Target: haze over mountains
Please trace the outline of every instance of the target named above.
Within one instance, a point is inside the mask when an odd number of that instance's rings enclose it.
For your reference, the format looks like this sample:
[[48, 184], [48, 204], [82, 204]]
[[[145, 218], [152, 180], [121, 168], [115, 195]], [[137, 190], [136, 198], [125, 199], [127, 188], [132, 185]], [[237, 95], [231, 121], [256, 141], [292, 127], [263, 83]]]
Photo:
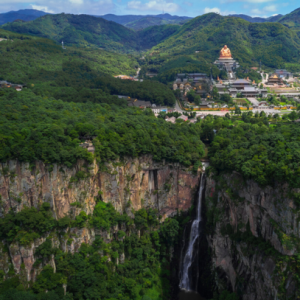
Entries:
[[15, 21], [16, 20], [29, 21], [34, 20], [40, 17], [48, 14], [48, 13], [41, 11], [33, 9], [23, 9], [25, 10], [13, 11], [12, 11], [5, 13], [0, 14], [0, 25], [2, 25], [6, 23]]
[[[2, 28], [14, 32], [48, 38], [58, 43], [63, 40], [66, 46], [89, 47], [123, 53], [137, 53], [150, 50], [150, 53], [163, 54], [161, 58], [153, 62], [153, 70], [166, 70], [193, 65], [198, 65], [201, 61], [201, 68], [206, 72], [210, 69], [209, 65], [215, 60], [221, 47], [226, 44], [231, 48], [236, 59], [246, 68], [257, 64], [261, 60], [264, 65], [271, 68], [286, 67], [287, 62], [292, 65], [299, 63], [300, 47], [300, 40], [296, 26], [297, 14], [293, 13], [290, 15], [296, 20], [292, 22], [286, 15], [284, 20], [289, 26], [275, 22], [251, 23], [240, 18], [226, 17], [214, 13], [211, 13], [189, 20], [184, 25], [163, 25], [150, 27], [137, 31], [130, 30], [122, 25], [99, 17], [84, 15], [61, 14], [55, 15], [46, 15], [29, 22], [15, 22], [4, 24]], [[162, 68], [165, 63], [170, 64], [170, 67]]]
[[[192, 19], [191, 17], [183, 16], [173, 16], [169, 14], [165, 13], [166, 14], [150, 15], [122, 15], [108, 14], [100, 16], [95, 14], [93, 17], [102, 18], [108, 21], [112, 21], [119, 24], [131, 29], [136, 30], [141, 30], [151, 26], [160, 25], [182, 25]], [[266, 18], [258, 17], [252, 17], [247, 15], [241, 14], [234, 14], [228, 15], [231, 17], [240, 18], [253, 23], [279, 22], [287, 26], [294, 27], [300, 24], [300, 9], [297, 9], [289, 14], [285, 15], [277, 15]], [[25, 10], [13, 11], [5, 13], [0, 14], [0, 25], [10, 22], [19, 21], [21, 20], [26, 22], [28, 21], [32, 21], [40, 17], [49, 14], [42, 11], [31, 9], [23, 9]]]

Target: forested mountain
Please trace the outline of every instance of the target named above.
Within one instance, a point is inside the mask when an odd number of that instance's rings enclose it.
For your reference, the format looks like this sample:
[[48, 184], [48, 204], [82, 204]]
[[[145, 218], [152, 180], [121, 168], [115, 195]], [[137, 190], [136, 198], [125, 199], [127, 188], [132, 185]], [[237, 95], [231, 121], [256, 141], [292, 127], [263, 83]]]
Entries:
[[285, 15], [277, 21], [288, 27], [296, 31], [299, 37], [300, 37], [300, 7], [289, 14]]
[[[235, 59], [237, 59], [242, 66], [252, 66], [261, 60], [264, 65], [271, 68], [278, 68], [288, 63], [297, 65], [299, 62], [300, 44], [300, 40], [295, 31], [291, 30], [279, 23], [250, 23], [239, 18], [223, 17], [215, 13], [211, 13], [193, 19], [181, 26], [177, 32], [153, 48], [152, 51], [162, 55], [163, 60], [168, 55], [173, 57], [179, 55], [191, 55], [198, 60], [201, 59], [211, 63], [218, 58], [220, 50], [226, 43], [231, 50]], [[200, 51], [196, 55], [195, 51]]]
[[109, 51], [127, 52], [138, 51], [148, 49], [159, 43], [171, 35], [179, 29], [180, 25], [164, 25], [152, 27], [136, 32], [114, 22], [91, 16], [85, 15], [76, 15], [61, 14], [57, 15], [48, 15], [30, 22], [16, 22], [3, 25], [4, 29], [19, 33], [28, 34], [51, 39], [60, 44], [62, 40], [67, 46], [72, 45], [82, 47], [99, 47]]
[[107, 20], [116, 22], [129, 28], [131, 28], [135, 30], [139, 30], [151, 26], [155, 25], [174, 24], [182, 24], [193, 18], [182, 16], [173, 16], [169, 14], [165, 13], [167, 14], [151, 15], [128, 15], [118, 16], [113, 14], [109, 14], [101, 16], [103, 18]]
[[[7, 31], [0, 29], [0, 38], [8, 38], [13, 39], [13, 42], [9, 41], [2, 41], [0, 44], [0, 80], [7, 80], [16, 83], [27, 83], [32, 78], [36, 78], [40, 70], [50, 72], [61, 71], [63, 62], [69, 61], [82, 63], [90, 65], [92, 69], [100, 74], [105, 74], [116, 75], [121, 74], [134, 75], [136, 71], [137, 62], [135, 58], [121, 54], [116, 54], [99, 49], [81, 48], [76, 48], [68, 47], [64, 50], [54, 42], [48, 39], [31, 36], [27, 36]], [[26, 59], [23, 58], [26, 54]], [[43, 79], [41, 76], [39, 79]]]
[[114, 22], [107, 21], [101, 18], [85, 15], [57, 14], [59, 15], [48, 15], [37, 19], [33, 21], [24, 23], [16, 22], [3, 25], [4, 29], [20, 33], [29, 34], [37, 36], [49, 38], [60, 43], [64, 41], [66, 45], [87, 46], [94, 46], [108, 50], [114, 51], [116, 50], [124, 52], [136, 51], [140, 49], [138, 38], [135, 32], [125, 27]]
[[34, 20], [42, 16], [50, 14], [42, 11], [31, 9], [22, 9], [24, 10], [12, 11], [5, 13], [1, 13], [0, 16], [0, 25], [17, 20], [28, 21]]
[[229, 16], [243, 19], [249, 22], [254, 23], [274, 22], [278, 21], [283, 15], [279, 14], [275, 16], [267, 17], [269, 18], [256, 17], [252, 17], [247, 15], [241, 14], [231, 14], [233, 15], [229, 15]]
[[125, 25], [125, 26], [134, 30], [141, 30], [147, 28], [151, 26], [163, 25], [171, 23], [167, 20], [166, 20], [159, 18], [150, 16], [146, 16], [146, 17], [130, 22]]

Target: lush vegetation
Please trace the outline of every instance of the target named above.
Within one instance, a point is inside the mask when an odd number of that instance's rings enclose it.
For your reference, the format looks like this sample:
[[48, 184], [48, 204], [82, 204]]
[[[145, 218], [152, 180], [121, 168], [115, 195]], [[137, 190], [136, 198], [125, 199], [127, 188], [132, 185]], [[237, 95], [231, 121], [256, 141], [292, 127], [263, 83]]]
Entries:
[[[37, 80], [41, 80], [39, 73], [42, 71], [61, 72], [63, 63], [71, 62], [77, 62], [83, 64], [88, 64], [93, 70], [99, 74], [109, 74], [114, 75], [123, 74], [134, 75], [136, 72], [137, 63], [134, 58], [126, 55], [110, 53], [100, 49], [82, 48], [72, 48], [68, 47], [64, 51], [61, 46], [48, 39], [40, 38], [18, 34], [0, 29], [0, 38], [8, 38], [14, 41], [2, 41], [0, 44], [0, 62], [1, 66], [0, 73], [0, 80], [6, 80], [15, 83], [27, 83], [35, 79], [33, 82]], [[43, 80], [52, 80], [47, 77]]]
[[[148, 49], [167, 38], [179, 29], [179, 25], [167, 25], [173, 22], [155, 18], [150, 19], [154, 19], [154, 23], [149, 22], [143, 23], [145, 27], [139, 25], [140, 21], [135, 19], [129, 27], [136, 29], [146, 29], [136, 32], [114, 22], [109, 22], [102, 18], [85, 15], [57, 14], [59, 15], [48, 15], [29, 22], [14, 22], [3, 25], [2, 28], [13, 32], [47, 38], [59, 43], [64, 40], [66, 47], [74, 46], [81, 47], [89, 47], [97, 49], [101, 48], [110, 51], [116, 51], [126, 53]], [[157, 20], [161, 20], [161, 24], [157, 24]], [[154, 27], [152, 25], [161, 25]]]
[[[285, 122], [289, 117], [292, 121], [300, 117], [295, 112], [283, 117], [283, 121], [277, 123], [278, 115], [272, 120], [267, 118], [265, 114], [253, 116], [252, 111], [244, 114], [233, 122], [230, 117], [222, 119], [209, 119], [205, 120], [203, 134], [205, 133], [207, 141], [212, 141], [209, 150], [209, 155], [212, 167], [216, 173], [223, 172], [230, 172], [234, 170], [239, 172], [247, 179], [253, 179], [261, 185], [269, 184], [273, 185], [277, 182], [287, 182], [293, 187], [300, 187], [299, 175], [300, 169], [299, 163], [300, 157], [299, 147], [300, 145], [300, 128], [297, 123]], [[213, 128], [217, 130], [217, 135], [214, 137], [212, 130]], [[271, 125], [268, 124], [272, 121]]]
[[[169, 219], [159, 225], [159, 219], [158, 212], [153, 209], [142, 209], [135, 212], [135, 218], [131, 219], [126, 215], [122, 215], [116, 212], [113, 207], [98, 200], [94, 214], [88, 216], [83, 213], [72, 221], [66, 217], [58, 221], [49, 215], [49, 204], [44, 203], [39, 210], [26, 208], [18, 213], [11, 212], [0, 220], [1, 234], [1, 240], [6, 240], [8, 244], [15, 240], [24, 241], [22, 236], [35, 235], [35, 238], [42, 236], [47, 232], [53, 232], [37, 249], [35, 253], [36, 261], [35, 266], [50, 259], [51, 255], [55, 256], [56, 274], [50, 266], [46, 264], [34, 283], [30, 283], [28, 287], [21, 276], [16, 276], [12, 270], [8, 275], [7, 280], [0, 282], [0, 299], [25, 300], [37, 300], [41, 299], [56, 300], [60, 299], [69, 300], [96, 300], [100, 299], [131, 300], [147, 300], [170, 299], [170, 275], [174, 267], [170, 263], [170, 248], [179, 242], [183, 229], [183, 225], [188, 221], [190, 217], [180, 217]], [[114, 235], [111, 243], [105, 243], [100, 236], [96, 236], [95, 240], [92, 245], [82, 244], [78, 252], [73, 255], [62, 251], [52, 245], [51, 239], [55, 234], [61, 235], [66, 239], [72, 241], [65, 229], [70, 226], [84, 227], [93, 226], [104, 229], [110, 230], [111, 226], [116, 224], [123, 225], [127, 232], [120, 230]], [[121, 254], [125, 254], [126, 259], [118, 264], [118, 260]], [[67, 284], [67, 293], [64, 297], [63, 284]], [[134, 227], [140, 230], [140, 239], [138, 235]], [[103, 225], [103, 220], [107, 221]]]
[[[155, 160], [166, 159], [170, 161], [176, 161], [188, 166], [200, 160], [203, 153], [203, 146], [199, 138], [200, 127], [196, 124], [181, 124], [176, 125], [168, 123], [161, 119], [155, 118], [151, 110], [142, 111], [138, 108], [120, 108], [116, 105], [110, 106], [106, 104], [80, 103], [68, 103], [50, 98], [37, 96], [30, 89], [19, 92], [6, 89], [1, 91], [0, 100], [1, 105], [0, 118], [0, 161], [4, 162], [10, 159], [17, 159], [21, 161], [29, 161], [42, 160], [47, 163], [61, 163], [70, 166], [80, 158], [91, 159], [91, 155], [79, 146], [80, 142], [79, 138], [84, 139], [90, 136], [96, 136], [93, 142], [96, 149], [95, 154], [99, 162], [103, 162], [126, 156], [137, 156], [143, 154], [152, 154]], [[120, 100], [115, 96], [116, 101]]]
[[59, 43], [63, 40], [66, 46], [72, 45], [81, 46], [95, 46], [103, 48], [107, 50], [116, 50], [124, 52], [127, 52], [139, 50], [139, 45], [137, 35], [133, 31], [122, 26], [116, 23], [107, 21], [101, 18], [85, 15], [57, 14], [59, 15], [47, 15], [30, 22], [18, 22], [8, 23], [2, 26], [4, 29], [15, 32], [25, 34], [29, 34], [41, 37], [49, 38]]
[[[155, 68], [159, 71], [166, 77], [170, 73], [179, 71], [182, 72], [204, 72], [209, 75], [210, 66], [219, 56], [219, 51], [226, 43], [231, 50], [234, 58], [241, 64], [241, 69], [246, 70], [252, 67], [258, 67], [260, 59], [264, 68], [270, 68], [291, 67], [295, 70], [300, 69], [298, 58], [300, 49], [300, 40], [295, 31], [288, 28], [279, 23], [251, 23], [239, 18], [225, 17], [212, 13], [192, 19], [183, 25], [179, 30], [156, 46], [152, 48], [151, 52], [155, 55]], [[172, 62], [176, 63], [179, 58], [178, 67], [176, 65], [172, 66]], [[202, 66], [197, 66], [197, 61], [200, 61]], [[153, 68], [150, 62], [149, 69]], [[185, 57], [186, 63], [181, 57]], [[166, 75], [163, 74], [169, 71]]]

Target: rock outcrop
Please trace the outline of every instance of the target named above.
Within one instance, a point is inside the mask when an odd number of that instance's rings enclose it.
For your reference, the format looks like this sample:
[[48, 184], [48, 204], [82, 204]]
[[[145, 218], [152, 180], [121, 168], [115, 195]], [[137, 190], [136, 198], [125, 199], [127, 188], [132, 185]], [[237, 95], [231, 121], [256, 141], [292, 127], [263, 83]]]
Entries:
[[116, 161], [105, 164], [100, 171], [95, 161], [92, 165], [86, 165], [84, 161], [79, 161], [73, 168], [69, 168], [55, 164], [50, 166], [38, 161], [34, 165], [12, 161], [0, 165], [0, 190], [2, 215], [7, 213], [12, 208], [19, 212], [24, 206], [37, 208], [44, 202], [50, 203], [54, 216], [58, 219], [70, 213], [76, 216], [82, 209], [88, 214], [92, 213], [95, 205], [95, 197], [100, 194], [104, 202], [110, 202], [120, 212], [135, 210], [145, 207], [157, 208], [164, 217], [171, 215], [178, 210], [187, 210], [191, 205], [195, 191], [199, 183], [199, 174], [193, 175], [191, 171], [177, 164], [159, 163], [154, 162], [150, 156], [144, 156], [137, 158], [129, 158], [122, 161]]
[[244, 300], [298, 299], [299, 295], [299, 265], [300, 259], [296, 256], [299, 250], [300, 232], [299, 213], [291, 197], [291, 190], [287, 184], [279, 184], [274, 188], [269, 186], [263, 188], [251, 180], [243, 181], [242, 176], [236, 172], [230, 175], [224, 175], [216, 181], [211, 177], [207, 179], [206, 193], [207, 235], [208, 242], [213, 254], [213, 270], [216, 274], [217, 284], [220, 288], [225, 285], [240, 294]]
[[[132, 215], [132, 210], [137, 210], [143, 207], [152, 207], [158, 210], [163, 219], [181, 210], [185, 211], [191, 207], [199, 183], [200, 173], [194, 174], [188, 169], [184, 168], [178, 164], [162, 163], [155, 163], [150, 156], [134, 158], [111, 162], [106, 164], [99, 169], [97, 164], [88, 165], [83, 161], [79, 161], [73, 168], [57, 165], [46, 165], [40, 161], [33, 164], [11, 161], [0, 165], [0, 184], [1, 216], [5, 215], [12, 209], [17, 212], [26, 207], [33, 207], [38, 208], [45, 202], [49, 203], [54, 216], [57, 220], [67, 215], [75, 218], [82, 210], [91, 215], [96, 204], [95, 198], [100, 197], [106, 203], [111, 202], [117, 211]], [[23, 283], [27, 281], [34, 281], [44, 266], [49, 264], [55, 272], [56, 268], [54, 258], [37, 262], [35, 255], [36, 249], [47, 239], [51, 239], [52, 246], [71, 253], [77, 252], [82, 243], [92, 244], [96, 236], [101, 236], [104, 242], [108, 243], [117, 238], [117, 230], [126, 230], [125, 225], [107, 230], [102, 230], [90, 228], [67, 228], [64, 233], [51, 232], [47, 235], [36, 240], [28, 245], [21, 245], [16, 242], [8, 244], [4, 241], [1, 248], [0, 257], [0, 265], [5, 277], [11, 272], [20, 275]], [[125, 259], [124, 253], [120, 253], [117, 263], [123, 263]]]

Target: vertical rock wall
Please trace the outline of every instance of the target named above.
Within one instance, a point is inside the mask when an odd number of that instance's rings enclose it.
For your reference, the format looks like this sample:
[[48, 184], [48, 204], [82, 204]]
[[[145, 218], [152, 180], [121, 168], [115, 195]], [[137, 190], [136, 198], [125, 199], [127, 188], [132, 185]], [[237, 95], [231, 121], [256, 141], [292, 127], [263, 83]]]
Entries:
[[206, 194], [207, 239], [213, 254], [213, 272], [215, 272], [219, 288], [228, 287], [235, 291], [245, 300], [297, 299], [300, 295], [299, 268], [300, 259], [297, 258], [300, 248], [300, 214], [291, 197], [291, 190], [287, 184], [278, 183], [276, 187], [261, 187], [252, 180], [244, 181], [239, 173], [220, 176], [216, 181], [210, 177], [207, 181]]
[[84, 161], [80, 161], [72, 168], [68, 168], [58, 165], [47, 166], [41, 162], [37, 162], [33, 165], [12, 161], [0, 165], [0, 180], [1, 212], [2, 216], [13, 208], [18, 212], [25, 206], [38, 208], [44, 202], [50, 202], [54, 216], [58, 219], [68, 214], [77, 215], [81, 210], [71, 203], [80, 203], [86, 213], [92, 213], [95, 205], [95, 198], [100, 193], [104, 202], [110, 202], [120, 212], [135, 210], [149, 206], [157, 209], [166, 217], [179, 210], [187, 210], [191, 205], [195, 190], [199, 183], [199, 173], [195, 175], [188, 169], [184, 168], [178, 164], [155, 163], [149, 155], [138, 158], [126, 159], [122, 162], [118, 161], [107, 163], [100, 171], [97, 164], [86, 165]]
[[[96, 204], [95, 197], [101, 197], [103, 201], [112, 203], [116, 210], [132, 215], [132, 209], [137, 210], [143, 207], [157, 208], [163, 219], [174, 214], [179, 210], [188, 210], [191, 206], [199, 183], [200, 173], [194, 174], [188, 169], [184, 168], [178, 164], [155, 163], [149, 155], [137, 158], [129, 158], [121, 161], [110, 162], [99, 168], [95, 161], [92, 165], [88, 165], [83, 161], [79, 161], [73, 168], [57, 165], [48, 166], [41, 162], [37, 162], [32, 165], [15, 161], [0, 164], [0, 216], [7, 214], [11, 209], [18, 211], [22, 210], [25, 206], [39, 208], [43, 202], [50, 203], [53, 215], [57, 220], [69, 214], [73, 218], [83, 210], [88, 214], [92, 213]], [[124, 226], [116, 227], [106, 231], [90, 228], [68, 228], [63, 234], [54, 232], [36, 240], [29, 245], [24, 246], [17, 243], [8, 244], [4, 241], [1, 246], [0, 259], [0, 266], [7, 277], [13, 271], [21, 276], [22, 282], [34, 280], [45, 265], [49, 264], [56, 270], [54, 259], [42, 261], [37, 267], [35, 253], [38, 246], [45, 242], [46, 238], [51, 238], [52, 245], [66, 252], [75, 253], [80, 247], [82, 243], [92, 244], [96, 235], [101, 236], [105, 242], [109, 243], [116, 237], [118, 230], [126, 230]], [[119, 253], [118, 263], [123, 263], [125, 258], [124, 253]]]

